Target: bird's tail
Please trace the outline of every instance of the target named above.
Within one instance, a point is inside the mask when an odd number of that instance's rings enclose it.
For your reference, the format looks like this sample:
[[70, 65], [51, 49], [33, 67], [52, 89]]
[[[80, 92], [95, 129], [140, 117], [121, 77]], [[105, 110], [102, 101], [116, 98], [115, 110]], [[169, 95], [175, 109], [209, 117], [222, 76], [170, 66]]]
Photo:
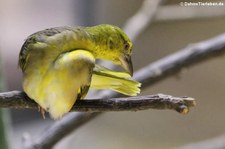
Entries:
[[135, 96], [140, 93], [140, 89], [141, 83], [138, 82], [133, 80], [129, 74], [125, 72], [120, 72], [112, 71], [104, 67], [97, 65], [96, 65], [93, 72], [91, 86], [92, 89], [110, 89], [123, 94], [130, 96]]

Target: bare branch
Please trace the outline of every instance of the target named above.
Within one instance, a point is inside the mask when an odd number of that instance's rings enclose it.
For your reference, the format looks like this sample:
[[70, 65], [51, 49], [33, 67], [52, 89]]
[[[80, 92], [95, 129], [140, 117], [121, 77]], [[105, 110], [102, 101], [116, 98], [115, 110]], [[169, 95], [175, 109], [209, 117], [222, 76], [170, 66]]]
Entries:
[[[187, 113], [189, 108], [195, 105], [195, 101], [193, 98], [187, 97], [173, 97], [169, 95], [159, 94], [155, 95], [141, 96], [133, 97], [119, 98], [103, 99], [81, 100], [77, 100], [71, 111], [90, 112], [95, 112], [116, 111], [130, 111], [145, 110], [150, 108], [157, 109], [172, 109], [177, 111], [178, 112], [183, 113]], [[12, 91], [10, 92], [0, 93], [0, 107], [3, 108], [22, 108], [20, 109], [29, 108], [36, 108], [39, 106], [31, 99], [28, 98], [24, 92], [16, 91]]]
[[19, 91], [12, 91], [10, 92], [4, 92], [0, 93], [0, 108], [8, 108], [23, 109], [28, 108], [33, 109], [31, 108], [36, 109], [34, 108], [38, 109], [38, 106], [36, 102], [28, 97], [25, 92]]
[[37, 138], [35, 139], [31, 139], [31, 138], [26, 136], [24, 139], [24, 145], [26, 149], [50, 149], [60, 140], [67, 135], [71, 133], [71, 130], [75, 129], [73, 128], [78, 128], [84, 124], [85, 123], [96, 117], [99, 113], [91, 113], [75, 112], [77, 113], [69, 114], [63, 118], [63, 122], [62, 120], [56, 121], [53, 125]]
[[123, 29], [128, 35], [132, 41], [136, 41], [135, 40], [139, 35], [140, 34], [146, 29], [153, 19], [154, 18], [158, 8], [163, 1], [166, 1], [164, 0], [145, 0], [142, 5], [140, 9], [139, 9], [137, 13], [135, 13], [132, 17], [127, 20], [125, 25]]
[[177, 73], [184, 68], [192, 66], [209, 59], [217, 57], [222, 56], [225, 54], [225, 34], [223, 34], [213, 38], [197, 43], [188, 45], [187, 47], [175, 53], [161, 59], [147, 66], [142, 68], [138, 71], [135, 73], [133, 78], [138, 81], [141, 82], [143, 87], [152, 85], [157, 82], [162, 80], [162, 79]]
[[145, 110], [150, 108], [153, 109], [168, 109], [175, 110], [180, 113], [185, 114], [189, 111], [189, 107], [192, 107], [196, 105], [195, 101], [193, 98], [189, 97], [174, 97], [169, 95], [159, 94], [155, 94], [157, 95], [140, 96], [132, 97], [116, 98], [106, 99], [88, 100], [84, 100], [77, 102], [73, 108], [73, 110], [78, 111], [76, 110], [83, 111], [88, 111], [93, 112], [93, 111], [97, 112], [108, 111], [132, 111]]

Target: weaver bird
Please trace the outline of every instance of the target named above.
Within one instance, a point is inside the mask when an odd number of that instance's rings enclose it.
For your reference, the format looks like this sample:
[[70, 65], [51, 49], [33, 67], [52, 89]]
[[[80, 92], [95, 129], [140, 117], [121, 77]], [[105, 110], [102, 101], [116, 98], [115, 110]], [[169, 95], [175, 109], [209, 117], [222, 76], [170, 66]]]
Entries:
[[[21, 49], [19, 56], [19, 66], [22, 70], [23, 74], [23, 88], [27, 95], [38, 103], [40, 107], [49, 112], [52, 118], [57, 119], [61, 117], [70, 110], [77, 99], [83, 99], [86, 95], [90, 87], [100, 89], [111, 89], [127, 95], [134, 96], [140, 92], [140, 83], [130, 79], [133, 73], [133, 69], [131, 60], [132, 48], [132, 43], [124, 32], [116, 26], [105, 24], [91, 27], [59, 27], [47, 29], [34, 33], [27, 38]], [[95, 64], [96, 59], [100, 59], [112, 61], [114, 64], [122, 66], [127, 72], [116, 72]]]

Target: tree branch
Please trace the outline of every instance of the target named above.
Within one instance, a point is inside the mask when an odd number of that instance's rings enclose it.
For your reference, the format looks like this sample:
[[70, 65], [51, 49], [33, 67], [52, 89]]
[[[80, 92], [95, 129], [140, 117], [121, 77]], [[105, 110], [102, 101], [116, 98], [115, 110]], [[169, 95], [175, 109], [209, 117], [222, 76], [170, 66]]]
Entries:
[[167, 56], [147, 66], [142, 68], [134, 74], [134, 79], [142, 83], [142, 87], [153, 85], [155, 83], [167, 77], [179, 72], [186, 67], [188, 67], [192, 66], [209, 59], [223, 56], [225, 53], [225, 33], [223, 34], [215, 37], [198, 43], [188, 45], [186, 48], [182, 49], [175, 53]]
[[71, 133], [72, 130], [74, 130], [74, 128], [78, 128], [84, 124], [85, 123], [91, 120], [100, 114], [96, 112], [96, 113], [77, 112], [75, 113], [71, 113], [64, 117], [63, 120], [60, 120], [54, 123], [50, 128], [45, 130], [38, 138], [33, 139], [26, 135], [23, 139], [25, 149], [50, 149], [60, 140], [67, 135]]
[[164, 0], [144, 0], [141, 7], [132, 17], [127, 20], [125, 25], [123, 29], [128, 35], [131, 40], [134, 41], [150, 24], [154, 18], [158, 8], [163, 1], [166, 1]]
[[157, 95], [139, 96], [133, 97], [115, 98], [107, 99], [87, 100], [83, 100], [76, 103], [72, 110], [87, 111], [93, 112], [93, 111], [97, 112], [108, 111], [134, 111], [150, 109], [168, 109], [175, 110], [180, 113], [185, 114], [189, 111], [189, 108], [195, 106], [196, 104], [194, 99], [190, 97], [174, 97], [169, 95], [159, 94], [155, 94]]
[[[145, 110], [150, 108], [157, 109], [172, 109], [177, 111], [177, 112], [186, 114], [189, 110], [189, 107], [191, 107], [195, 105], [195, 101], [193, 98], [187, 97], [173, 97], [169, 95], [159, 94], [155, 95], [141, 96], [134, 97], [118, 98], [103, 99], [81, 100], [77, 100], [71, 111], [90, 112], [95, 112], [116, 111], [130, 111]], [[18, 108], [22, 109], [26, 108], [37, 109], [38, 105], [23, 92], [19, 91], [12, 91], [10, 92], [0, 93], [0, 107], [3, 108]]]

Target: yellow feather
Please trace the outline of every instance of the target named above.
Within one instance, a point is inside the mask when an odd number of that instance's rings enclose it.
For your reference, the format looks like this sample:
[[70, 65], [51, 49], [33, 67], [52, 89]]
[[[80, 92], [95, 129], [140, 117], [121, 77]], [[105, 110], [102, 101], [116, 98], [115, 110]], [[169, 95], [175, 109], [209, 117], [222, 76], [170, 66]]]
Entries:
[[93, 72], [91, 86], [89, 86], [93, 89], [110, 89], [121, 93], [130, 96], [135, 96], [140, 93], [140, 88], [138, 88], [142, 85], [138, 82], [133, 80], [130, 79], [132, 79], [129, 74], [124, 72], [120, 72], [112, 71], [104, 67], [97, 65], [96, 65]]

